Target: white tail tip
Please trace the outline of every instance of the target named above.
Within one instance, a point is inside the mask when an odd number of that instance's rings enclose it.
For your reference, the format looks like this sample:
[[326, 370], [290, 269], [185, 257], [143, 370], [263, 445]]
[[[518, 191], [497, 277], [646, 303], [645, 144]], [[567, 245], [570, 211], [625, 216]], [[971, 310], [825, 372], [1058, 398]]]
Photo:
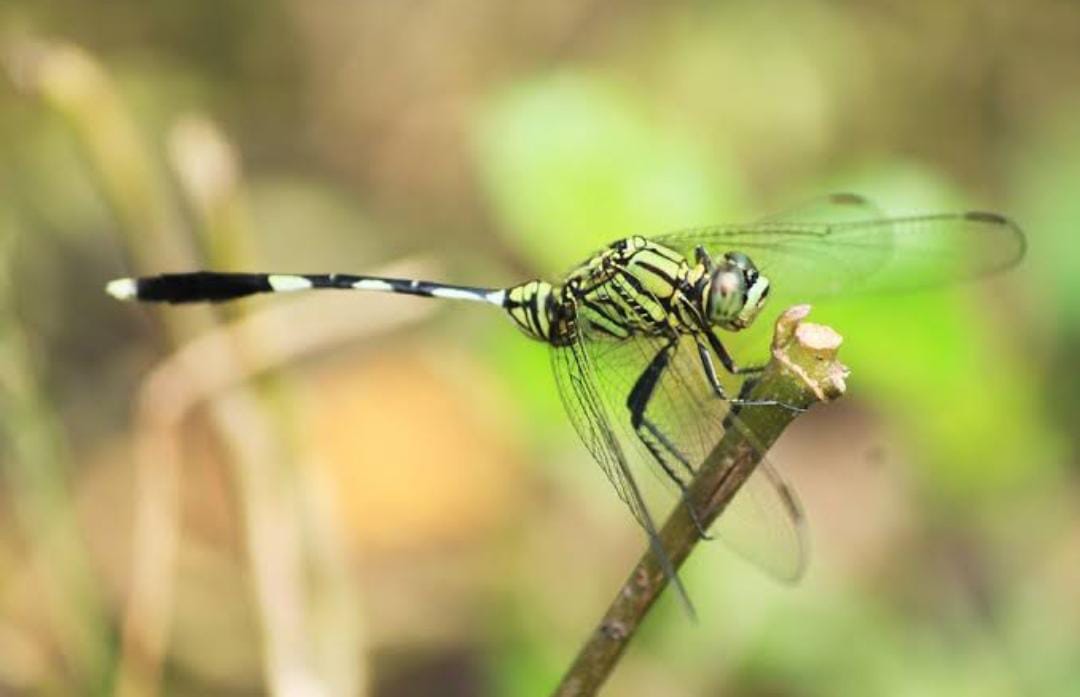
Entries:
[[123, 278], [110, 281], [105, 287], [106, 293], [119, 300], [126, 301], [135, 299], [137, 295], [137, 286], [135, 280], [131, 278]]

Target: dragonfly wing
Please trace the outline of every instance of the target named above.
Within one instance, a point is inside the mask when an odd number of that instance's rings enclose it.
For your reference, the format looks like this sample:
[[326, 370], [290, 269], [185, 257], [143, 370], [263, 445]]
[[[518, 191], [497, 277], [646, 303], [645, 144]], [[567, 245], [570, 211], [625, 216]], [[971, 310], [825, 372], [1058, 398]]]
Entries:
[[[1013, 222], [996, 214], [971, 212], [967, 213], [891, 218], [843, 219], [832, 221], [775, 219], [744, 225], [721, 226], [683, 231], [655, 238], [659, 243], [691, 257], [695, 248], [701, 245], [715, 257], [734, 250], [745, 252], [771, 281], [774, 297], [770, 302], [777, 306], [776, 293], [799, 302], [852, 292], [885, 294], [932, 288], [959, 281], [979, 278], [1011, 268], [1021, 261], [1026, 249], [1024, 235]], [[857, 211], [866, 207], [852, 206]]]
[[763, 457], [752, 475], [739, 490], [727, 509], [710, 530], [742, 557], [781, 581], [794, 582], [800, 579], [804, 573], [809, 559], [809, 548], [803, 511], [795, 491], [768, 459]]
[[[678, 501], [681, 493], [668, 471], [673, 472], [687, 483], [730, 427], [746, 428], [731, 411], [731, 402], [717, 396], [708, 380], [693, 337], [682, 335], [644, 413], [678, 453], [661, 449], [667, 460], [661, 464], [632, 427], [627, 398], [643, 371], [668, 342], [667, 338], [641, 335], [617, 341], [599, 331], [591, 330], [585, 317], [579, 326], [580, 342], [596, 381], [594, 394], [633, 481], [640, 484], [639, 493], [653, 504], [652, 509]], [[755, 470], [715, 527], [720, 537], [739, 554], [782, 581], [798, 578], [807, 560], [801, 510], [792, 491], [763, 457], [766, 468]], [[733, 376], [719, 369], [719, 376], [727, 394], [738, 394], [745, 376]], [[588, 428], [577, 427], [584, 440], [588, 436]], [[748, 433], [750, 442], [758, 447], [756, 439]], [[615, 478], [616, 488], [626, 487]]]
[[650, 513], [642, 497], [608, 417], [603, 401], [597, 393], [595, 371], [581, 344], [575, 343], [568, 346], [554, 347], [551, 351], [552, 365], [557, 385], [565, 410], [581, 440], [639, 523], [647, 529], [652, 526]]
[[583, 342], [577, 341], [563, 347], [553, 347], [551, 351], [553, 370], [560, 395], [570, 419], [583, 442], [600, 466], [647, 535], [650, 546], [678, 593], [692, 618], [695, 613], [687, 592], [664, 549], [649, 509], [644, 499], [612, 422], [609, 407], [597, 389], [598, 367], [594, 363]]
[[759, 223], [823, 222], [829, 223], [878, 220], [886, 217], [882, 208], [871, 199], [856, 193], [841, 192], [813, 198], [785, 210], [761, 219]]

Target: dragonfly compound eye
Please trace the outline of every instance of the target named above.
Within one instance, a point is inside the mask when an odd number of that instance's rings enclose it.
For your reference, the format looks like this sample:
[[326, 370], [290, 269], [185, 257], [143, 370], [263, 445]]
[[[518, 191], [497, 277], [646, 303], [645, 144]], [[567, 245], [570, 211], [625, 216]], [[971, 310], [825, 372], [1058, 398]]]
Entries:
[[729, 263], [724, 263], [715, 270], [711, 280], [708, 306], [710, 319], [713, 324], [726, 328], [735, 329], [740, 315], [745, 305], [748, 287], [743, 270], [734, 267]]
[[738, 330], [749, 326], [763, 306], [769, 291], [769, 280], [758, 273], [757, 269], [745, 255], [737, 253], [729, 253], [714, 271], [711, 280], [708, 303], [708, 315], [713, 324], [729, 330]]

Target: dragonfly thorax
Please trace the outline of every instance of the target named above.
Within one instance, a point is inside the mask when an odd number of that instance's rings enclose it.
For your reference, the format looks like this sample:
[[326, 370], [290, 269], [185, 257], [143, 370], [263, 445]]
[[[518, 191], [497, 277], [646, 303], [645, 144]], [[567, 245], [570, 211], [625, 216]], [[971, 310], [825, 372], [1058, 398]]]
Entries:
[[639, 237], [618, 241], [580, 265], [559, 285], [533, 280], [508, 289], [503, 305], [517, 325], [530, 337], [558, 346], [570, 344], [581, 330], [598, 338], [619, 341], [642, 335], [674, 335], [707, 331], [710, 325], [733, 332], [748, 327], [761, 310], [769, 291], [769, 282], [745, 254], [731, 251], [715, 262], [703, 249], [698, 249], [693, 263], [674, 250]]

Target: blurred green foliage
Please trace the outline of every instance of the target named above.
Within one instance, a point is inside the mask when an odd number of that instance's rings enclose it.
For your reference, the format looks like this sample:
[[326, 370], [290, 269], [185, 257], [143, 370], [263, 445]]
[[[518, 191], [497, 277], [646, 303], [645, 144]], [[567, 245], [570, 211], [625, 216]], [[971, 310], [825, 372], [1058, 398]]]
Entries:
[[[841, 299], [815, 308], [813, 317], [846, 336], [842, 356], [853, 372], [845, 404], [808, 414], [779, 445], [775, 458], [804, 493], [817, 557], [799, 588], [780, 588], [725, 553], [698, 551], [685, 574], [703, 619], [692, 627], [665, 597], [612, 679], [610, 695], [1074, 695], [1080, 690], [1080, 516], [1077, 512], [1080, 316], [1080, 128], [1080, 10], [1069, 5], [734, 3], [330, 3], [14, 3], [0, 10], [0, 257], [6, 268], [0, 311], [0, 520], [0, 654], [0, 692], [102, 693], [122, 689], [142, 654], [124, 643], [139, 552], [139, 448], [149, 429], [135, 400], [173, 349], [240, 316], [116, 307], [99, 290], [108, 277], [202, 263], [303, 271], [364, 271], [409, 253], [443, 264], [440, 278], [477, 285], [554, 277], [614, 238], [759, 217], [828, 191], [861, 191], [893, 214], [979, 208], [1009, 213], [1027, 230], [1031, 255], [1016, 273], [982, 284], [902, 297]], [[235, 393], [221, 390], [172, 426], [180, 451], [176, 565], [159, 597], [172, 611], [155, 684], [168, 694], [288, 692], [290, 686], [313, 693], [542, 695], [553, 685], [641, 547], [639, 532], [564, 420], [543, 349], [479, 308], [450, 306], [424, 328], [381, 330], [291, 364], [284, 391], [258, 383], [240, 421], [226, 417]], [[225, 170], [206, 154], [178, 164], [179, 126], [193, 118], [221, 135]], [[327, 323], [355, 315], [357, 324], [412, 307], [369, 297], [324, 305]], [[312, 331], [293, 317], [270, 333], [284, 342]], [[238, 365], [256, 364], [261, 343], [232, 345]], [[251, 441], [274, 464], [252, 469]], [[274, 302], [245, 305], [244, 313], [274, 312]]]
[[734, 164], [705, 156], [692, 135], [651, 123], [632, 95], [622, 94], [616, 85], [596, 78], [566, 73], [516, 87], [493, 104], [479, 131], [481, 172], [502, 229], [506, 229], [507, 240], [549, 272], [560, 273], [582, 258], [625, 234], [677, 229], [700, 221], [740, 214], [741, 183], [734, 170]]

